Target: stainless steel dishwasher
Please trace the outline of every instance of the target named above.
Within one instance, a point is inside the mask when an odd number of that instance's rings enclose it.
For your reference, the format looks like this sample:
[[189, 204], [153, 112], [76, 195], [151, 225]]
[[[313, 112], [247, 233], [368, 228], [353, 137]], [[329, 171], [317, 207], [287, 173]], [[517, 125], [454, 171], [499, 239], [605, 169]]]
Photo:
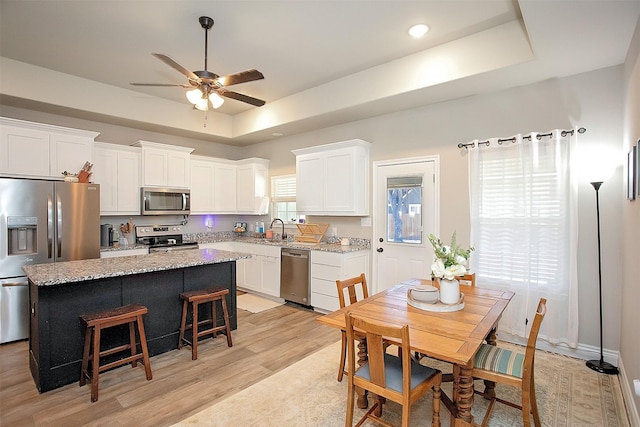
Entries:
[[286, 300], [294, 302], [302, 305], [309, 306], [310, 302], [309, 296], [310, 294], [310, 251], [302, 249], [282, 248], [281, 253], [281, 268], [280, 297]]

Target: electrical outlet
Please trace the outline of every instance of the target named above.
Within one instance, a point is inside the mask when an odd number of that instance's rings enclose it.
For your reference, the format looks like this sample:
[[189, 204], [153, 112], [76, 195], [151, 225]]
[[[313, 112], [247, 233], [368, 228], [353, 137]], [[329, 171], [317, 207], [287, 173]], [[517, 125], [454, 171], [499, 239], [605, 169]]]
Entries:
[[338, 234], [337, 229], [338, 228], [334, 226], [333, 228], [332, 226], [332, 236], [337, 236]]
[[361, 226], [367, 227], [371, 227], [372, 223], [371, 222], [371, 218], [369, 217], [364, 217], [362, 218], [361, 219]]
[[635, 393], [639, 398], [640, 396], [640, 379], [634, 379], [634, 385]]

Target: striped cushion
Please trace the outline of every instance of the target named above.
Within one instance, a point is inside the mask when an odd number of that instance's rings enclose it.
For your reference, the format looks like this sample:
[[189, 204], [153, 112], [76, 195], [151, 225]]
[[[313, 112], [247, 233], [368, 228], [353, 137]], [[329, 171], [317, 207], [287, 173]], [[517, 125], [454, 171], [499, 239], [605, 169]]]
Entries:
[[523, 372], [524, 354], [515, 352], [490, 345], [482, 344], [475, 357], [475, 368], [491, 371], [522, 378]]

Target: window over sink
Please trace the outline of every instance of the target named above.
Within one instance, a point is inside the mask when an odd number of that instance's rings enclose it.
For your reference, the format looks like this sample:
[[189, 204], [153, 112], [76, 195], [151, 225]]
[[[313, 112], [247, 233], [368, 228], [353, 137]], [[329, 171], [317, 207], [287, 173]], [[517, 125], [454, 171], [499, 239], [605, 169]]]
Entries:
[[272, 213], [272, 218], [279, 218], [288, 223], [295, 223], [304, 216], [297, 214], [296, 207], [296, 174], [291, 175], [271, 176], [271, 191]]

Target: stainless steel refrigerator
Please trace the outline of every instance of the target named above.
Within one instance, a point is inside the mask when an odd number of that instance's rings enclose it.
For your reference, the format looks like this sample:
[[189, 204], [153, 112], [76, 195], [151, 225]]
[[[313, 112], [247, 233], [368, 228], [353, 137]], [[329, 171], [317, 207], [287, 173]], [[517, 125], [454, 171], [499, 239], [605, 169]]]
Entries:
[[22, 269], [23, 265], [49, 263], [94, 258], [100, 258], [100, 197], [98, 184], [72, 183], [58, 181], [0, 178], [0, 343], [29, 338], [29, 304], [28, 281]]

